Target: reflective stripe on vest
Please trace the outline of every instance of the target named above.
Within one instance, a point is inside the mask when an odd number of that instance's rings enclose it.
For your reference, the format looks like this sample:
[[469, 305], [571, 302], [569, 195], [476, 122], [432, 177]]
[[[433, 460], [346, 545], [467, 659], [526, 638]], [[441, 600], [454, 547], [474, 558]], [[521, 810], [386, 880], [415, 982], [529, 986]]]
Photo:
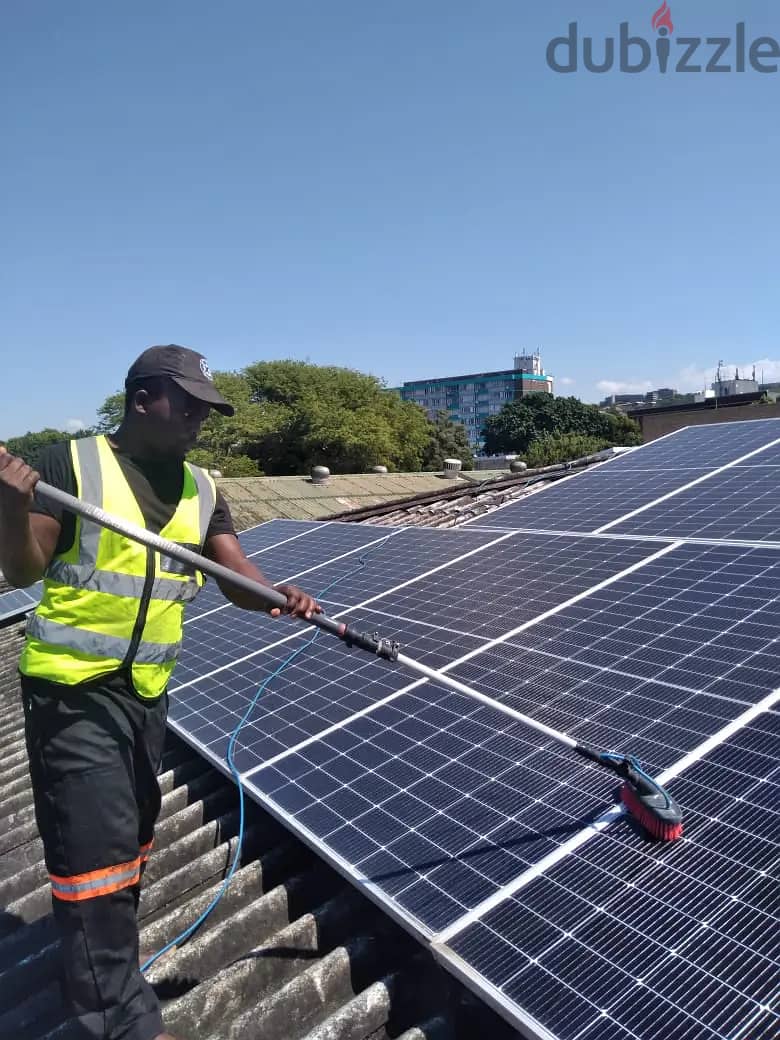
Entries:
[[[123, 660], [128, 648], [128, 641], [82, 628], [75, 628], [71, 625], [64, 624], [33, 614], [28, 621], [26, 630], [28, 635], [52, 646], [63, 647], [72, 647], [74, 643], [74, 633], [77, 633], [78, 648], [84, 653], [96, 657], [113, 660]], [[162, 664], [176, 659], [181, 647], [181, 641], [171, 644], [140, 643], [133, 661], [140, 664]]]
[[[47, 577], [54, 581], [86, 590], [107, 592], [114, 595], [140, 599], [146, 583], [146, 578], [97, 569], [90, 566], [67, 564], [57, 560], [48, 568]], [[184, 584], [180, 581], [163, 577], [156, 577], [151, 598], [161, 600], [192, 600], [199, 590], [198, 585], [193, 581]], [[177, 570], [164, 564], [169, 563], [179, 565], [165, 556], [161, 562], [163, 568], [171, 573], [178, 573], [188, 576], [194, 576], [195, 572], [193, 568]]]
[[[20, 663], [21, 672], [70, 686], [128, 665], [137, 691], [144, 697], [156, 697], [164, 690], [181, 646], [184, 605], [197, 594], [204, 578], [192, 568], [143, 547], [121, 535], [79, 518], [73, 548], [52, 561], [45, 575], [43, 599], [28, 623], [26, 644]], [[94, 437], [70, 442], [78, 494], [83, 500], [145, 527], [141, 510], [115, 456], [104, 437]], [[215, 482], [201, 469], [183, 462], [184, 476], [181, 498], [171, 518], [159, 534], [197, 552], [202, 549], [216, 502]], [[142, 600], [146, 605], [143, 629], [136, 633]]]

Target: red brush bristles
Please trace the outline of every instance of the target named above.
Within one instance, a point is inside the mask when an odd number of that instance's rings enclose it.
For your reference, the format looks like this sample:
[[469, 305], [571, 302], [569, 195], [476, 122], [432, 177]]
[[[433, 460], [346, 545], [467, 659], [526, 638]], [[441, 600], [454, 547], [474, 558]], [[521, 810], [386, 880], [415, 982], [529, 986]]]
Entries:
[[674, 841], [683, 834], [683, 824], [681, 812], [672, 798], [659, 785], [655, 793], [642, 795], [630, 781], [625, 781], [620, 790], [620, 797], [628, 813], [655, 839], [661, 841]]

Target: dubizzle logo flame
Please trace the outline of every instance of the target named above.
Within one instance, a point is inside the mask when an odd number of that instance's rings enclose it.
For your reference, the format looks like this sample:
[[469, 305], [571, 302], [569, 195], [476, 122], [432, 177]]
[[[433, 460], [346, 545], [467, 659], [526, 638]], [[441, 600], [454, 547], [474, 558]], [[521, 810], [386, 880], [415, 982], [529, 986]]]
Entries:
[[654, 30], [658, 31], [662, 28], [666, 29], [670, 34], [674, 32], [674, 26], [672, 21], [671, 10], [668, 3], [664, 0], [663, 4], [654, 14], [652, 18], [652, 26]]

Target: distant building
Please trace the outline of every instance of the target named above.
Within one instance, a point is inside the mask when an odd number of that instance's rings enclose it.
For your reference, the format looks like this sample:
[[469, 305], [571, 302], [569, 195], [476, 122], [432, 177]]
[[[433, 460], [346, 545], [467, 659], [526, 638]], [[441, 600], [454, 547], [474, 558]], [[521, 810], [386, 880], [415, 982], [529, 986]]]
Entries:
[[734, 396], [745, 394], [758, 392], [759, 386], [755, 380], [735, 378], [736, 379], [717, 381], [711, 384], [711, 387], [717, 397]]
[[601, 408], [616, 407], [627, 410], [631, 407], [639, 407], [648, 404], [652, 405], [669, 402], [679, 397], [678, 390], [671, 388], [659, 388], [645, 393], [617, 394], [608, 395], [600, 404]]
[[655, 404], [663, 402], [668, 402], [673, 400], [679, 396], [678, 390], [671, 388], [660, 388], [646, 392], [644, 399], [646, 403]]
[[755, 367], [751, 378], [740, 378], [739, 368], [735, 368], [735, 375], [733, 379], [723, 379], [722, 374], [723, 363], [719, 362], [716, 380], [711, 384], [711, 388], [717, 398], [730, 397], [759, 392], [759, 386], [755, 376]]
[[531, 393], [553, 393], [553, 377], [546, 374], [542, 366], [540, 354], [519, 354], [514, 357], [514, 369], [491, 372], [486, 372], [405, 382], [400, 389], [401, 398], [421, 405], [432, 419], [438, 411], [446, 411], [453, 421], [461, 423], [465, 427], [473, 451], [480, 452], [483, 443], [482, 428], [487, 418], [498, 413], [505, 404]]
[[632, 394], [612, 394], [607, 396], [604, 400], [600, 402], [600, 407], [604, 408], [609, 407], [621, 407], [631, 405], [638, 405], [644, 403], [644, 398], [640, 395], [634, 393]]

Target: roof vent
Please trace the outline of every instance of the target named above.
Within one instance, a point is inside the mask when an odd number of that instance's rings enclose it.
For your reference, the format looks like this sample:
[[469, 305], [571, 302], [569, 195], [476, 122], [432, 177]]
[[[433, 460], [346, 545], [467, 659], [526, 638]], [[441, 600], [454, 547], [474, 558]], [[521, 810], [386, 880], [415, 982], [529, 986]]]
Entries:
[[511, 472], [514, 473], [525, 471], [528, 467], [527, 468], [527, 463], [519, 459], [513, 459], [510, 463], [509, 467]]
[[444, 477], [448, 479], [459, 479], [462, 463], [460, 459], [444, 459], [443, 464], [444, 467], [443, 472]]
[[316, 485], [322, 485], [328, 483], [330, 476], [330, 471], [326, 466], [317, 465], [312, 468], [311, 473], [311, 482]]
[[376, 474], [387, 474], [388, 471], [386, 466], [382, 465], [376, 465], [371, 468], [370, 472]]

